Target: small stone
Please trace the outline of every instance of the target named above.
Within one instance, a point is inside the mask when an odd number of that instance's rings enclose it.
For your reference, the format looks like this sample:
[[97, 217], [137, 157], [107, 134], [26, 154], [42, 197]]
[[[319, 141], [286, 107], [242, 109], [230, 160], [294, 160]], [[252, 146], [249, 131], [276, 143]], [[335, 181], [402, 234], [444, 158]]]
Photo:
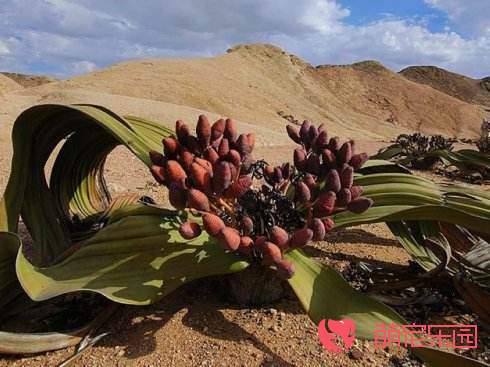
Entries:
[[358, 360], [362, 358], [362, 352], [359, 348], [355, 347], [353, 347], [349, 352], [349, 358], [354, 360]]
[[276, 309], [272, 308], [268, 310], [269, 313], [273, 316], [275, 316], [276, 315], [278, 311]]

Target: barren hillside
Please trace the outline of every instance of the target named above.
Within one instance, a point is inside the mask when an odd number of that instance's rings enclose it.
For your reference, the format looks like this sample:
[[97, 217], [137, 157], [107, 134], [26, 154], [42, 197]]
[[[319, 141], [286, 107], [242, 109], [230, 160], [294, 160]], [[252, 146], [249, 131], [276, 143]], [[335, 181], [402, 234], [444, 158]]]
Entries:
[[27, 88], [36, 86], [52, 82], [58, 80], [49, 76], [37, 75], [32, 75], [16, 73], [5, 72], [1, 72], [0, 74], [7, 77], [11, 79], [23, 87]]
[[412, 82], [374, 62], [367, 62], [345, 66], [322, 66], [316, 68], [275, 46], [258, 44], [237, 46], [220, 56], [201, 59], [167, 59], [132, 61], [123, 63], [70, 80], [47, 84], [25, 92], [46, 96], [74, 89], [141, 98], [188, 106], [199, 109], [211, 111], [276, 130], [284, 127], [285, 120], [277, 114], [281, 111], [299, 120], [308, 119], [327, 122], [338, 135], [374, 139], [394, 136], [402, 130], [420, 130], [427, 133], [436, 132], [451, 135], [475, 135], [485, 111], [482, 107], [471, 105], [426, 86]]
[[22, 86], [17, 83], [11, 79], [5, 76], [0, 74], [0, 96], [16, 90], [22, 89]]
[[469, 103], [479, 104], [490, 107], [490, 77], [482, 79], [474, 79], [433, 66], [413, 66], [400, 71], [400, 74], [411, 80], [419, 83], [428, 85], [447, 94]]

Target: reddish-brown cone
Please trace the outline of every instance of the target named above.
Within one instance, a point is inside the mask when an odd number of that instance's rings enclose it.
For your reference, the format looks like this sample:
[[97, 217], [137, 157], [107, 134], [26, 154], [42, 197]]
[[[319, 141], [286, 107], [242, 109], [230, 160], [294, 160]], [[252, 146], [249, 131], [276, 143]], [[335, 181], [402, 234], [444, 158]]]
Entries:
[[322, 154], [323, 163], [329, 168], [331, 169], [335, 167], [336, 165], [336, 157], [335, 155], [330, 149], [326, 148], [327, 149], [323, 149]]
[[149, 152], [150, 159], [153, 164], [155, 165], [164, 166], [165, 164], [166, 159], [165, 159], [164, 155], [159, 152], [153, 150]]
[[336, 198], [336, 194], [332, 191], [322, 192], [319, 196], [315, 204], [313, 214], [316, 217], [321, 218], [326, 216], [331, 215], [335, 207]]
[[150, 167], [150, 171], [152, 174], [154, 178], [158, 183], [163, 184], [165, 183], [165, 171], [163, 167], [154, 164]]
[[277, 269], [278, 274], [281, 279], [285, 279], [286, 280], [292, 278], [294, 274], [294, 266], [292, 262], [284, 259], [282, 259], [282, 260], [276, 263]]
[[350, 202], [347, 207], [348, 210], [356, 214], [358, 214], [362, 213], [371, 207], [373, 203], [373, 200], [369, 198], [365, 197], [360, 197]]
[[187, 147], [190, 152], [197, 155], [198, 153], [199, 155], [202, 151], [201, 146], [198, 140], [195, 136], [190, 135], [190, 136], [187, 137]]
[[229, 152], [230, 148], [229, 147], [229, 143], [228, 139], [224, 138], [221, 141], [221, 142], [218, 149], [218, 155], [222, 158], [226, 157]]
[[210, 209], [208, 197], [201, 191], [196, 189], [190, 189], [188, 193], [188, 206], [193, 209], [200, 211], [208, 212]]
[[196, 134], [200, 144], [201, 144], [202, 149], [203, 148], [207, 147], [210, 143], [211, 139], [211, 125], [209, 121], [205, 115], [200, 115], [198, 119], [198, 120], [196, 128]]
[[319, 134], [318, 129], [313, 125], [311, 125], [308, 131], [308, 137], [307, 139], [310, 145], [314, 145]]
[[196, 162], [194, 162], [191, 166], [190, 172], [190, 176], [196, 188], [208, 194], [212, 192], [211, 176], [209, 171]]
[[288, 136], [296, 143], [299, 144], [301, 144], [301, 139], [299, 134], [298, 129], [290, 125], [287, 125], [286, 128]]
[[293, 248], [303, 247], [304, 246], [311, 240], [313, 236], [313, 232], [311, 229], [307, 228], [297, 229], [292, 235], [289, 241], [289, 246]]
[[237, 139], [238, 135], [237, 131], [236, 124], [232, 119], [227, 119], [225, 125], [224, 135], [230, 142], [234, 143]]
[[166, 172], [169, 182], [178, 182], [186, 178], [188, 176], [182, 167], [177, 161], [173, 160], [168, 160], [166, 168]]
[[239, 152], [237, 150], [231, 149], [228, 153], [226, 157], [226, 160], [230, 162], [238, 168], [240, 166], [241, 160], [241, 156]]
[[249, 139], [247, 135], [243, 134], [241, 134], [238, 138], [237, 142], [236, 143], [236, 147], [238, 151], [241, 155], [250, 154], [252, 151], [252, 149], [250, 145], [249, 144]]
[[223, 220], [216, 215], [210, 213], [206, 213], [203, 217], [203, 225], [207, 233], [214, 237], [216, 237], [221, 230], [225, 227]]
[[176, 208], [177, 209], [183, 209], [186, 207], [187, 203], [187, 190], [184, 189], [181, 184], [180, 184], [176, 182], [171, 182], [169, 188], [169, 200], [172, 206]]
[[178, 140], [180, 144], [186, 146], [187, 144], [187, 140], [190, 135], [190, 130], [188, 126], [182, 121], [181, 120], [177, 120], [176, 122], [176, 126], [175, 130], [177, 135]]
[[299, 135], [303, 143], [307, 143], [308, 141], [308, 135], [311, 124], [309, 121], [305, 120], [302, 124], [299, 131]]
[[164, 152], [165, 156], [170, 157], [174, 157], [177, 153], [178, 151], [180, 146], [177, 140], [169, 137], [170, 138], [165, 138], [161, 141], [164, 147]]
[[312, 153], [308, 156], [306, 166], [306, 171], [314, 175], [318, 175], [320, 170], [320, 158], [316, 153]]
[[283, 178], [287, 180], [288, 180], [292, 177], [294, 173], [294, 169], [289, 162], [287, 162], [281, 167], [282, 173]]
[[339, 137], [333, 137], [329, 140], [328, 149], [334, 153], [336, 153], [340, 148], [340, 141]]
[[286, 230], [278, 226], [273, 226], [270, 231], [270, 238], [271, 242], [275, 243], [281, 250], [285, 250], [288, 246], [289, 236]]
[[218, 154], [214, 148], [209, 148], [204, 152], [204, 156], [207, 161], [214, 165], [219, 159], [220, 158]]
[[349, 163], [354, 169], [355, 170], [356, 170], [360, 169], [369, 158], [369, 156], [365, 153], [361, 153], [359, 154], [353, 155]]
[[262, 264], [267, 266], [277, 262], [281, 260], [282, 259], [282, 255], [281, 250], [277, 245], [269, 241], [266, 241], [260, 248], [261, 251], [263, 256], [262, 263]]
[[273, 173], [273, 181], [276, 183], [280, 183], [283, 179], [283, 175], [281, 167], [275, 167]]
[[216, 238], [217, 238], [218, 242], [224, 249], [232, 251], [236, 251], [240, 245], [241, 239], [239, 234], [238, 231], [233, 228], [229, 227], [223, 227], [219, 232]]
[[346, 142], [344, 143], [343, 143], [338, 153], [338, 158], [339, 164], [346, 163], [347, 163], [351, 160], [352, 156], [352, 148], [350, 142]]
[[246, 235], [250, 235], [253, 233], [254, 229], [254, 225], [252, 219], [248, 216], [244, 216], [241, 221], [242, 229], [244, 234]]
[[256, 137], [254, 133], [247, 133], [248, 143], [250, 147], [250, 148], [252, 152], [255, 146], [256, 138]]
[[253, 163], [255, 163], [255, 160], [252, 154], [248, 154], [242, 157], [242, 172], [247, 173], [250, 169]]
[[363, 190], [362, 186], [353, 186], [350, 188], [351, 194], [351, 199], [353, 200], [358, 198], [362, 195], [363, 191]]
[[310, 190], [310, 191], [314, 191], [315, 187], [316, 189], [317, 184], [316, 180], [314, 176], [308, 173], [309, 174], [306, 174], [303, 182], [307, 185]]
[[344, 207], [351, 201], [352, 197], [352, 195], [350, 189], [343, 187], [337, 194], [337, 198], [336, 205], [339, 207]]
[[305, 150], [301, 148], [298, 148], [294, 150], [294, 164], [296, 168], [300, 171], [305, 171], [306, 167], [306, 154]]
[[295, 202], [303, 204], [309, 202], [311, 198], [311, 192], [307, 185], [303, 182], [302, 183], [301, 181], [296, 184], [295, 189]]
[[331, 191], [336, 192], [340, 191], [341, 187], [341, 183], [338, 171], [334, 169], [332, 169], [327, 173], [326, 178], [326, 182], [325, 189]]
[[212, 175], [213, 173], [213, 168], [212, 164], [208, 160], [197, 157], [196, 158], [195, 156], [194, 161], [202, 167], [209, 173]]
[[340, 178], [341, 182], [341, 187], [344, 188], [350, 189], [353, 185], [354, 171], [352, 166], [346, 166], [341, 172]]
[[231, 173], [231, 178], [233, 182], [238, 176], [239, 170], [238, 172], [238, 167], [233, 164], [232, 164], [228, 162], [229, 164], [230, 169]]
[[200, 235], [201, 233], [201, 229], [199, 225], [197, 223], [189, 221], [187, 221], [180, 225], [179, 232], [183, 238], [188, 239], [192, 239]]
[[321, 152], [327, 146], [328, 142], [328, 135], [326, 131], [321, 131], [316, 139], [315, 143], [315, 147], [317, 152]]
[[238, 250], [242, 253], [248, 256], [251, 256], [253, 252], [253, 243], [254, 245], [252, 238], [251, 238], [247, 236], [242, 236], [240, 240], [240, 244]]
[[252, 178], [249, 176], [241, 176], [235, 181], [233, 183], [230, 189], [230, 193], [232, 197], [236, 198], [240, 198], [241, 197], [249, 190], [251, 185], [252, 185]]
[[192, 153], [191, 153], [187, 150], [182, 150], [179, 155], [178, 161], [181, 164], [185, 171], [189, 171], [192, 164], [194, 160], [194, 157]]
[[230, 167], [230, 162], [219, 161], [215, 167], [214, 175], [212, 179], [213, 187], [214, 191], [219, 194], [223, 192], [231, 185], [232, 173]]
[[222, 137], [224, 132], [225, 126], [225, 120], [223, 119], [219, 119], [212, 125], [211, 130], [211, 140], [213, 141], [217, 140]]
[[313, 231], [313, 235], [312, 240], [316, 241], [320, 241], [324, 239], [326, 232], [325, 227], [321, 219], [317, 218], [313, 218], [311, 225], [311, 230]]
[[326, 233], [330, 232], [334, 227], [334, 221], [329, 217], [322, 220], [322, 221], [324, 225]]

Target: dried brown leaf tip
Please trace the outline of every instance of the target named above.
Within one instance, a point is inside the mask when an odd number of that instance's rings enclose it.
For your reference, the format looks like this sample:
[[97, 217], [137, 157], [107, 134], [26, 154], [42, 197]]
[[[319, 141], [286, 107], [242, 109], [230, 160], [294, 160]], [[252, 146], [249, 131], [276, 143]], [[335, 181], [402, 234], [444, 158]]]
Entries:
[[[266, 266], [275, 268], [283, 279], [294, 275], [294, 265], [284, 258], [284, 254], [291, 249], [305, 246], [311, 241], [323, 240], [328, 232], [336, 226], [331, 215], [347, 210], [360, 214], [372, 205], [372, 200], [361, 196], [363, 188], [354, 184], [355, 171], [361, 168], [368, 156], [363, 153], [355, 154], [353, 141], [342, 143], [338, 137], [329, 137], [324, 125], [317, 127], [307, 120], [298, 128], [287, 126], [287, 133], [294, 142], [300, 145], [293, 153], [293, 162], [273, 167], [263, 160], [255, 160], [252, 154], [255, 143], [255, 134], [239, 133], [236, 122], [230, 119], [220, 119], [212, 123], [202, 114], [198, 119], [194, 136], [188, 125], [180, 120], [176, 122], [176, 138], [167, 138], [162, 141], [162, 153], [151, 151], [150, 158], [152, 163], [151, 170], [155, 180], [169, 189], [169, 198], [172, 205], [180, 210], [186, 210], [195, 215], [202, 216], [202, 227], [225, 251], [236, 251]], [[190, 239], [198, 236], [201, 232], [201, 226], [195, 222], [187, 221], [181, 225], [180, 232], [183, 238]]]

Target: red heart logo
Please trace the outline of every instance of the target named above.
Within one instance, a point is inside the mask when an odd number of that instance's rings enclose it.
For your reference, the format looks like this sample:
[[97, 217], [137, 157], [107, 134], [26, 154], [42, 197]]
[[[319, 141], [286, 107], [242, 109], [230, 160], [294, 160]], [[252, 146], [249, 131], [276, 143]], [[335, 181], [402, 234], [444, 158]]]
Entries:
[[347, 352], [353, 344], [355, 337], [355, 329], [356, 329], [354, 321], [350, 319], [340, 320], [332, 320], [328, 319], [328, 327], [331, 332], [327, 331], [325, 324], [325, 320], [321, 320], [318, 326], [318, 335], [320, 340], [322, 344], [326, 350], [331, 352], [338, 353], [343, 349], [336, 344], [337, 336], [341, 337], [342, 340]]

